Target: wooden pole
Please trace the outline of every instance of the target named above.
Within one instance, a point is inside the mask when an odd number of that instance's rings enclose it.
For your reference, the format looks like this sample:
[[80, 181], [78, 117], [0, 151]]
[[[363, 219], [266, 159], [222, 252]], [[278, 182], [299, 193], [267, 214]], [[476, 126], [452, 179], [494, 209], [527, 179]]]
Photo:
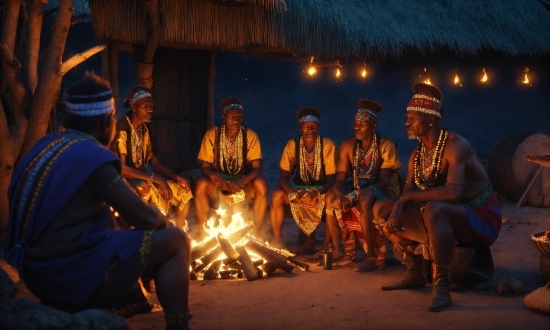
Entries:
[[518, 201], [516, 205], [516, 208], [520, 207], [523, 205], [528, 192], [529, 192], [533, 185], [536, 180], [540, 174], [543, 168], [540, 164], [537, 170], [531, 179], [529, 183]]

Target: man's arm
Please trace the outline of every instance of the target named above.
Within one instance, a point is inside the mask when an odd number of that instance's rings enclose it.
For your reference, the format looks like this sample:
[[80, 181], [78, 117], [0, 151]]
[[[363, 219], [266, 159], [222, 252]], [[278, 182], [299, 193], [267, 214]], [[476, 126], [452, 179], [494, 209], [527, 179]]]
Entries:
[[93, 173], [90, 179], [94, 184], [107, 181], [115, 183], [98, 188], [97, 192], [104, 201], [115, 209], [123, 218], [125, 222], [140, 229], [150, 229], [166, 227], [168, 223], [167, 218], [155, 208], [143, 202], [143, 201], [125, 181], [121, 179], [113, 164], [105, 164]]
[[181, 185], [185, 188], [190, 187], [189, 182], [188, 180], [175, 173], [167, 167], [160, 162], [159, 158], [155, 155], [153, 155], [150, 159], [149, 161], [152, 168], [155, 172], [165, 177], [170, 179], [175, 182]]
[[247, 174], [238, 180], [233, 182], [228, 182], [228, 186], [230, 187], [229, 192], [234, 193], [250, 182], [257, 177], [261, 177], [262, 175], [262, 159], [258, 159], [251, 162], [252, 170]]
[[281, 188], [287, 195], [296, 192], [296, 189], [292, 186], [290, 182], [292, 174], [289, 172], [281, 169], [279, 175], [278, 181], [279, 185]]

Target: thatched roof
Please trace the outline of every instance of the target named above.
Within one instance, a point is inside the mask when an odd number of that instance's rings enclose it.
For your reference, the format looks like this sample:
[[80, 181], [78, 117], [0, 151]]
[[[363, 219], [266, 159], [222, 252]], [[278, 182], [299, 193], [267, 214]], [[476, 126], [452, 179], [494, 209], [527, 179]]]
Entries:
[[[253, 5], [234, 7], [221, 6], [215, 3], [223, 0], [162, 0], [162, 28], [160, 46], [178, 48], [224, 50], [270, 54], [292, 54], [298, 56], [314, 56], [327, 59], [376, 56], [380, 57], [399, 56], [409, 51], [429, 52], [445, 49], [462, 54], [476, 54], [488, 50], [512, 56], [524, 55], [535, 56], [550, 54], [550, 11], [538, 0], [297, 0], [249, 0]], [[145, 44], [148, 32], [143, 1], [118, 0], [89, 0], [94, 32], [101, 39], [131, 44]]]

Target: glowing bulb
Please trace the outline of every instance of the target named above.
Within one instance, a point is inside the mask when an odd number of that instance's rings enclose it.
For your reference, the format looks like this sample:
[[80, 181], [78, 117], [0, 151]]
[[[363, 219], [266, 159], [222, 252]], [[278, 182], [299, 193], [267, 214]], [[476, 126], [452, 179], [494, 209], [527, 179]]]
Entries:
[[363, 69], [361, 73], [362, 78], [363, 77], [366, 77], [367, 75], [367, 70], [365, 69]]
[[459, 84], [460, 82], [460, 80], [458, 74], [456, 74], [454, 80], [454, 84]]
[[531, 83], [530, 82], [528, 76], [529, 68], [526, 67], [524, 71], [525, 72], [524, 77], [524, 81], [523, 79], [522, 83], [527, 84]]
[[337, 69], [335, 74], [337, 78], [339, 78], [341, 74], [340, 70], [338, 69]]
[[308, 71], [309, 75], [313, 75], [317, 72], [316, 71], [315, 67], [311, 66], [310, 67]]
[[485, 83], [489, 82], [488, 81], [488, 78], [485, 68], [483, 68], [483, 75], [481, 79], [480, 78], [480, 82]]

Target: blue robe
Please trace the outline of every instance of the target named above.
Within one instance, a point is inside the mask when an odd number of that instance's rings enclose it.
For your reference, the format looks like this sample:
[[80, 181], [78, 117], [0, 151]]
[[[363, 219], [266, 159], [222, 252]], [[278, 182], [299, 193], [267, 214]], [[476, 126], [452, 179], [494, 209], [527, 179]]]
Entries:
[[17, 268], [28, 287], [39, 299], [83, 305], [99, 287], [108, 268], [117, 260], [125, 262], [138, 250], [142, 243], [144, 231], [135, 230], [113, 230], [114, 220], [107, 203], [83, 233], [75, 233], [77, 242], [72, 242], [71, 251], [61, 258], [50, 258], [39, 260], [26, 256], [25, 249], [41, 236], [58, 213], [64, 208], [75, 193], [92, 173], [101, 166], [113, 162], [120, 174], [120, 163], [117, 157], [91, 136], [77, 131], [70, 130], [66, 132], [47, 135], [39, 141], [18, 165], [14, 173], [9, 189], [10, 210], [4, 249], [7, 262]]

